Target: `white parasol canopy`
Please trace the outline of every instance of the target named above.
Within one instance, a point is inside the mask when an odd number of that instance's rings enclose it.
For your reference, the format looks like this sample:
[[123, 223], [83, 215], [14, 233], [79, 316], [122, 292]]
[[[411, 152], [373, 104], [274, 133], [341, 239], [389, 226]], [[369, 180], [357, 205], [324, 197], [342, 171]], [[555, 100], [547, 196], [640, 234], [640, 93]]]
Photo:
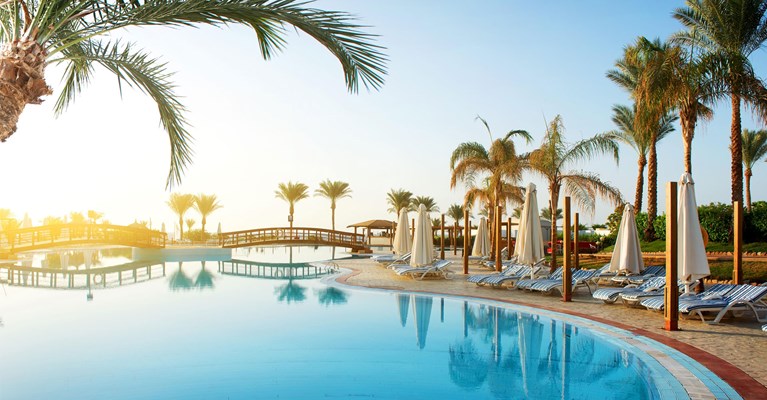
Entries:
[[399, 215], [399, 219], [393, 242], [393, 249], [396, 255], [400, 256], [411, 251], [412, 245], [412, 239], [409, 233], [409, 226], [407, 208], [401, 208]]
[[486, 218], [482, 217], [479, 224], [471, 255], [477, 257], [487, 257], [490, 253], [490, 240], [489, 231]]
[[710, 271], [700, 225], [694, 189], [694, 181], [689, 173], [684, 173], [679, 181], [680, 191], [678, 210], [678, 277], [686, 283], [685, 292], [690, 293], [690, 283], [710, 275]]
[[425, 205], [419, 205], [418, 214], [416, 219], [414, 237], [410, 265], [414, 267], [420, 267], [431, 263], [434, 257], [433, 253], [434, 249], [432, 227]]
[[525, 195], [525, 200], [522, 211], [513, 255], [517, 257], [517, 263], [528, 265], [532, 265], [544, 257], [544, 248], [540, 218], [538, 213], [537, 194], [536, 186], [532, 183], [528, 183]]
[[635, 220], [634, 209], [630, 204], [626, 204], [623, 213], [617, 236], [616, 241], [609, 268], [610, 272], [619, 272], [624, 271], [631, 274], [638, 274], [644, 267], [637, 229]]

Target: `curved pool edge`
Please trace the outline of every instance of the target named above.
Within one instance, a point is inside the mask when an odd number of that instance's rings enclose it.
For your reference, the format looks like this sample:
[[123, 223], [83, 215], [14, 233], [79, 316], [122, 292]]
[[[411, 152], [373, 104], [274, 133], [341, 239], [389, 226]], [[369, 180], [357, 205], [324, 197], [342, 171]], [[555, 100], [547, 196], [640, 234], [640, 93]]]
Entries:
[[[685, 365], [688, 371], [701, 381], [713, 378], [718, 378], [726, 384], [740, 397], [744, 399], [767, 399], [767, 387], [733, 364], [706, 351], [684, 342], [637, 327], [584, 313], [519, 301], [491, 297], [487, 296], [465, 295], [429, 290], [406, 289], [399, 286], [368, 286], [349, 283], [348, 279], [361, 274], [361, 270], [344, 264], [338, 274], [331, 275], [322, 279], [324, 283], [338, 284], [348, 287], [365, 290], [394, 291], [408, 293], [419, 293], [457, 298], [472, 299], [507, 304], [546, 311], [563, 315], [574, 317], [608, 326], [649, 340], [678, 352], [701, 365], [705, 370], [701, 371], [693, 365]], [[680, 382], [690, 398], [733, 398], [727, 396], [726, 390], [722, 392], [712, 388], [706, 383], [707, 391], [702, 391], [694, 386], [690, 386], [690, 382]], [[680, 361], [672, 355], [668, 355], [676, 362]], [[707, 377], [707, 372], [713, 375]], [[687, 364], [682, 360], [681, 364]]]

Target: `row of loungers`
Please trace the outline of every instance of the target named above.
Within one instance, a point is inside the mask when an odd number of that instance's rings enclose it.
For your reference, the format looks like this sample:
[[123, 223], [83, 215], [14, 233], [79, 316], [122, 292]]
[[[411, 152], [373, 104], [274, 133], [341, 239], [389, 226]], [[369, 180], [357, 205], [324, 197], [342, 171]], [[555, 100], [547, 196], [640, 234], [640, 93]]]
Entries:
[[[554, 290], [561, 290], [563, 270], [561, 267], [544, 277], [538, 278], [534, 278], [540, 271], [543, 261], [542, 259], [534, 265], [530, 266], [515, 264], [507, 266], [504, 270], [499, 273], [489, 274], [479, 274], [469, 277], [467, 281], [475, 283], [479, 286], [500, 287], [504, 287], [510, 284], [518, 289], [523, 290], [544, 292], [548, 293]], [[591, 287], [602, 273], [606, 267], [598, 270], [573, 270], [572, 275], [572, 285], [574, 291], [579, 287], [585, 287], [591, 292]]]
[[371, 257], [371, 259], [391, 269], [397, 274], [401, 276], [409, 276], [420, 280], [428, 277], [447, 278], [449, 271], [446, 267], [452, 262], [445, 260], [435, 260], [431, 263], [423, 266], [415, 267], [408, 265], [412, 253], [407, 253], [400, 256], [388, 255], [383, 255]]

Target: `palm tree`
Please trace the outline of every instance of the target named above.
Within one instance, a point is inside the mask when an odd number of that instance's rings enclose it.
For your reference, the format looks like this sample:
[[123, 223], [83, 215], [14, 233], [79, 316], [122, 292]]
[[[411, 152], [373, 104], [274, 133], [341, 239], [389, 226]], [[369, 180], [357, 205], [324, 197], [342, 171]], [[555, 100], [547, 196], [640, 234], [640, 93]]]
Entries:
[[392, 188], [388, 194], [387, 192], [387, 203], [390, 207], [387, 211], [397, 215], [402, 208], [407, 208], [410, 206], [413, 195], [412, 192], [401, 189], [396, 190]]
[[70, 217], [70, 222], [76, 224], [82, 224], [86, 222], [87, 221], [85, 216], [80, 212], [70, 212], [69, 219]]
[[103, 217], [103, 213], [96, 212], [95, 210], [88, 210], [87, 212], [87, 216], [90, 221], [91, 224], [96, 224], [97, 220], [101, 219]]
[[[470, 186], [466, 196], [466, 200], [479, 200], [488, 205], [488, 211], [491, 222], [494, 217], [496, 207], [505, 205], [506, 201], [510, 199], [519, 203], [523, 202], [521, 192], [518, 188], [522, 177], [522, 173], [526, 167], [526, 161], [524, 157], [517, 154], [515, 145], [511, 139], [515, 137], [520, 137], [525, 139], [528, 144], [533, 140], [526, 130], [511, 130], [501, 139], [494, 139], [488, 124], [483, 118], [476, 116], [485, 127], [492, 143], [489, 149], [476, 142], [463, 142], [452, 153], [450, 162], [451, 174], [450, 188], [454, 188], [459, 180]], [[474, 183], [479, 174], [485, 177], [486, 189], [475, 190]], [[474, 201], [468, 201], [464, 204], [470, 204]]]
[[459, 204], [453, 204], [448, 207], [447, 216], [451, 218], [458, 224], [463, 220], [464, 216], [464, 211], [465, 209], [463, 205]]
[[281, 182], [278, 186], [278, 190], [275, 191], [275, 197], [283, 200], [289, 203], [289, 221], [291, 230], [292, 232], [294, 209], [295, 203], [301, 200], [309, 197], [308, 192], [308, 186], [302, 183], [289, 181], [287, 184]]
[[438, 206], [437, 206], [436, 202], [433, 197], [427, 196], [416, 196], [411, 199], [410, 206], [410, 211], [417, 211], [420, 205], [422, 204], [425, 206], [427, 213], [438, 212], [440, 211]]
[[201, 224], [202, 238], [205, 239], [205, 228], [207, 221], [207, 216], [211, 214], [215, 211], [223, 207], [219, 202], [215, 194], [209, 195], [204, 194], [200, 193], [199, 195], [195, 196], [194, 209], [200, 213], [202, 219]]
[[243, 25], [254, 29], [262, 57], [269, 59], [284, 47], [288, 25], [307, 34], [329, 50], [340, 61], [348, 90], [355, 93], [361, 84], [367, 88], [378, 89], [382, 84], [386, 61], [382, 47], [373, 43], [375, 36], [362, 32], [352, 16], [344, 12], [328, 11], [307, 7], [308, 3], [297, 0], [272, 1], [254, 0], [156, 0], [134, 1], [82, 0], [17, 0], [1, 2], [0, 7], [0, 39], [3, 44], [3, 54], [0, 58], [0, 75], [4, 90], [0, 100], [0, 141], [4, 141], [15, 132], [18, 120], [26, 105], [40, 103], [53, 92], [46, 82], [45, 66], [56, 65], [63, 71], [63, 85], [55, 105], [56, 114], [63, 112], [92, 78], [97, 65], [117, 76], [119, 82], [125, 82], [148, 94], [157, 105], [162, 125], [170, 138], [171, 158], [168, 186], [178, 182], [185, 167], [191, 160], [190, 138], [184, 107], [175, 93], [165, 63], [128, 42], [109, 37], [115, 32], [133, 27], [166, 26], [177, 27], [207, 25], [218, 26]]
[[744, 129], [742, 135], [742, 151], [745, 180], [745, 198], [747, 211], [751, 212], [750, 182], [752, 174], [752, 169], [756, 162], [763, 158], [767, 153], [767, 130], [762, 130], [756, 131]]
[[653, 222], [657, 216], [657, 152], [658, 134], [663, 118], [675, 105], [672, 98], [665, 95], [666, 83], [672, 81], [673, 69], [667, 67], [679, 58], [680, 48], [663, 43], [658, 39], [651, 41], [643, 37], [639, 37], [635, 44], [625, 48], [623, 58], [616, 62], [617, 69], [608, 72], [607, 76], [630, 93], [635, 105], [634, 114], [634, 130], [642, 132], [649, 136], [648, 163], [648, 196], [647, 209], [648, 219], [644, 233], [644, 240], [649, 241], [655, 240], [656, 236]]
[[[612, 120], [618, 126], [618, 130], [609, 131], [608, 134], [613, 136], [618, 140], [628, 145], [635, 150], [638, 156], [638, 172], [635, 193], [634, 208], [637, 212], [641, 211], [644, 183], [644, 170], [647, 163], [647, 155], [651, 146], [650, 141], [652, 137], [647, 131], [634, 129], [636, 105], [632, 108], [622, 105], [615, 105], [613, 108], [613, 115]], [[674, 130], [673, 123], [679, 118], [667, 112], [662, 118], [655, 136], [658, 142]]]
[[172, 193], [169, 199], [166, 204], [170, 207], [173, 212], [178, 215], [179, 219], [178, 223], [180, 232], [179, 240], [183, 240], [184, 214], [191, 208], [195, 205], [195, 198], [193, 194], [188, 194]]
[[188, 232], [191, 232], [193, 227], [194, 226], [196, 222], [194, 219], [189, 218], [185, 220], [188, 230]]
[[[552, 212], [551, 208], [542, 208], [541, 211], [540, 216], [541, 218], [551, 222], [556, 222], [551, 218]], [[559, 208], [556, 211], [556, 221], [557, 221], [563, 218], [562, 210], [563, 209]]]
[[315, 196], [319, 196], [324, 197], [330, 200], [331, 216], [331, 224], [332, 230], [335, 230], [335, 212], [337, 199], [346, 198], [350, 198], [352, 191], [349, 187], [348, 183], [340, 181], [331, 181], [327, 179], [319, 184], [320, 188], [315, 190]]
[[[565, 189], [584, 210], [594, 210], [596, 196], [608, 199], [617, 205], [622, 202], [622, 196], [618, 190], [600, 179], [596, 174], [583, 171], [570, 171], [566, 169], [569, 164], [585, 161], [599, 154], [609, 154], [618, 162], [618, 146], [610, 135], [602, 134], [580, 141], [570, 146], [564, 140], [564, 129], [561, 116], [557, 115], [549, 124], [545, 135], [540, 147], [532, 152], [529, 157], [531, 169], [539, 174], [547, 180], [550, 197], [550, 215], [556, 215], [560, 191], [564, 184]], [[552, 252], [551, 267], [552, 272], [557, 266], [556, 252]], [[551, 229], [551, 243], [556, 244], [557, 234], [556, 229]]]
[[732, 108], [730, 145], [731, 153], [731, 198], [733, 202], [743, 200], [743, 176], [741, 128], [741, 101], [746, 100], [763, 118], [767, 113], [767, 98], [764, 94], [767, 90], [759, 79], [755, 77], [752, 66], [748, 58], [755, 50], [761, 48], [767, 38], [767, 2], [763, 0], [686, 0], [686, 6], [675, 10], [673, 14], [688, 30], [675, 36], [675, 40], [701, 48], [707, 55], [709, 63], [717, 64], [723, 73], [723, 82], [729, 94]]

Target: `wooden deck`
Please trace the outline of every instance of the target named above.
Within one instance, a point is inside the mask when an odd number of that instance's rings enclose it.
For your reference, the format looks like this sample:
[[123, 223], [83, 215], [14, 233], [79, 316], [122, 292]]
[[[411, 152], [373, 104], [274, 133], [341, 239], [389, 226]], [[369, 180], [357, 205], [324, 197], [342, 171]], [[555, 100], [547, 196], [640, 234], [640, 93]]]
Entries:
[[318, 228], [297, 227], [291, 228], [285, 227], [265, 228], [221, 233], [219, 237], [219, 245], [224, 248], [231, 248], [270, 245], [315, 245], [345, 247], [350, 248], [354, 251], [363, 251], [368, 250], [364, 235]]
[[36, 227], [19, 229], [2, 232], [1, 249], [7, 252], [14, 253], [55, 247], [92, 244], [119, 245], [146, 248], [165, 248], [167, 234], [162, 232], [141, 228], [104, 224], [57, 224]]

